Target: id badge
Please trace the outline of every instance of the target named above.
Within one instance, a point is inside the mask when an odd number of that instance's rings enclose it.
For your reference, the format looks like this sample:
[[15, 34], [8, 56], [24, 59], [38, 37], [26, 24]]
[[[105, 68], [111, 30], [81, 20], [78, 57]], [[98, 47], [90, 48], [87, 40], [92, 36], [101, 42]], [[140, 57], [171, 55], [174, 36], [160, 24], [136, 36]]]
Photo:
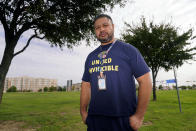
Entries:
[[99, 75], [98, 78], [98, 86], [99, 90], [106, 90], [106, 76], [100, 77]]

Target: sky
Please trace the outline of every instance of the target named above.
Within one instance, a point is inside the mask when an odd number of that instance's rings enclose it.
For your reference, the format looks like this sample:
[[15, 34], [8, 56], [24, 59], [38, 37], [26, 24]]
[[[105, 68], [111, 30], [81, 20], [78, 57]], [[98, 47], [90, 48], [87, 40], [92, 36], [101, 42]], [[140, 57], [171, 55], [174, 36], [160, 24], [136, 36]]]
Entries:
[[[31, 42], [29, 47], [22, 53], [16, 56], [13, 60], [8, 72], [7, 77], [18, 77], [22, 76], [37, 77], [41, 77], [54, 79], [58, 79], [58, 85], [63, 86], [67, 84], [67, 80], [73, 80], [73, 83], [80, 83], [84, 70], [84, 65], [87, 55], [97, 47], [99, 46], [99, 43], [92, 43], [91, 46], [86, 46], [84, 40], [80, 46], [75, 47], [72, 49], [67, 49], [65, 46], [62, 50], [56, 47], [50, 47], [47, 41], [35, 39], [31, 41]], [[115, 27], [115, 37], [120, 39], [120, 35], [125, 31], [125, 22], [132, 24], [138, 24], [142, 15], [149, 21], [152, 20], [157, 24], [163, 22], [165, 23], [170, 22], [177, 27], [179, 27], [181, 33], [187, 30], [192, 27], [195, 28], [194, 35], [196, 35], [196, 23], [195, 19], [196, 15], [196, 0], [158, 0], [160, 1], [152, 0], [129, 0], [124, 7], [120, 8], [118, 5], [110, 12], [104, 12], [112, 17]], [[196, 84], [196, 66], [196, 61], [187, 61], [189, 62], [184, 64], [179, 68], [177, 70], [177, 77], [179, 85], [189, 85]], [[174, 78], [173, 71], [166, 72], [161, 69], [158, 74], [157, 79], [157, 84], [164, 84], [166, 80]], [[0, 62], [3, 55], [4, 46], [5, 48], [4, 31], [2, 25], [0, 25]], [[19, 42], [16, 48], [15, 52], [21, 49], [25, 44], [27, 40], [31, 33], [30, 31], [24, 33]], [[191, 46], [196, 46], [196, 40], [194, 40]]]

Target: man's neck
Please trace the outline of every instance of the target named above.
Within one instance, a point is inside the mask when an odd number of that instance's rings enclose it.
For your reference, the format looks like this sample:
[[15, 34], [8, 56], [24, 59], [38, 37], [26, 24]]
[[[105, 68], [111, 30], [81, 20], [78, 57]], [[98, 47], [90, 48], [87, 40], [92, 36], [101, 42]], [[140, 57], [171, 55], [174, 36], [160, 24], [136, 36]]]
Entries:
[[112, 39], [112, 40], [106, 43], [101, 43], [101, 45], [107, 45], [114, 42], [115, 40], [115, 38]]

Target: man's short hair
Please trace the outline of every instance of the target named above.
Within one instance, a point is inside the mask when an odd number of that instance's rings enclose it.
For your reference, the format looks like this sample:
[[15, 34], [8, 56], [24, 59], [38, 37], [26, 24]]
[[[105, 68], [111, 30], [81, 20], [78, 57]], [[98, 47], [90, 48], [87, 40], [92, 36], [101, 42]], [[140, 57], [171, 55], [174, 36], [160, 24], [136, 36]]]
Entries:
[[109, 15], [105, 14], [101, 14], [97, 16], [96, 16], [93, 22], [93, 26], [94, 25], [97, 19], [105, 17], [110, 20], [111, 20], [112, 25], [113, 24], [113, 20], [112, 19]]

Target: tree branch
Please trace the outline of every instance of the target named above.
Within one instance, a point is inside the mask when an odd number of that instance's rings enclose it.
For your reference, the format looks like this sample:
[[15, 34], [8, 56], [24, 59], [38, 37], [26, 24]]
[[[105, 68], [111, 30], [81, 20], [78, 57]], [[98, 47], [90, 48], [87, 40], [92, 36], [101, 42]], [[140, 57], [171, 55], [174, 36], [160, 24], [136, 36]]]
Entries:
[[20, 24], [23, 19], [24, 19], [25, 15], [23, 13], [22, 15], [18, 21], [16, 23], [17, 25]]
[[3, 25], [5, 31], [7, 31], [9, 29], [6, 21], [5, 15], [5, 11], [1, 10], [0, 11], [1, 16], [0, 14], [0, 20]]
[[17, 55], [23, 52], [29, 45], [31, 40], [37, 36], [35, 34], [33, 35], [28, 39], [27, 44], [23, 47], [24, 48], [14, 54], [13, 56], [15, 57]]
[[18, 0], [17, 6], [14, 12], [13, 13], [13, 18], [11, 22], [10, 27], [12, 29], [16, 28], [17, 22], [18, 17], [19, 17], [24, 10], [24, 7], [20, 8], [20, 7], [24, 2], [24, 0], [20, 0], [19, 2]]
[[13, 57], [14, 57], [19, 54], [23, 52], [30, 44], [30, 43], [33, 38], [44, 39], [46, 37], [44, 36], [42, 37], [38, 36], [37, 32], [35, 30], [35, 34], [31, 36], [28, 40], [26, 44], [23, 48], [24, 49], [22, 49], [14, 54]]
[[32, 23], [33, 22], [29, 22], [25, 23], [22, 27], [16, 34], [17, 37], [19, 38], [22, 34], [23, 33], [28, 30], [31, 29]]

